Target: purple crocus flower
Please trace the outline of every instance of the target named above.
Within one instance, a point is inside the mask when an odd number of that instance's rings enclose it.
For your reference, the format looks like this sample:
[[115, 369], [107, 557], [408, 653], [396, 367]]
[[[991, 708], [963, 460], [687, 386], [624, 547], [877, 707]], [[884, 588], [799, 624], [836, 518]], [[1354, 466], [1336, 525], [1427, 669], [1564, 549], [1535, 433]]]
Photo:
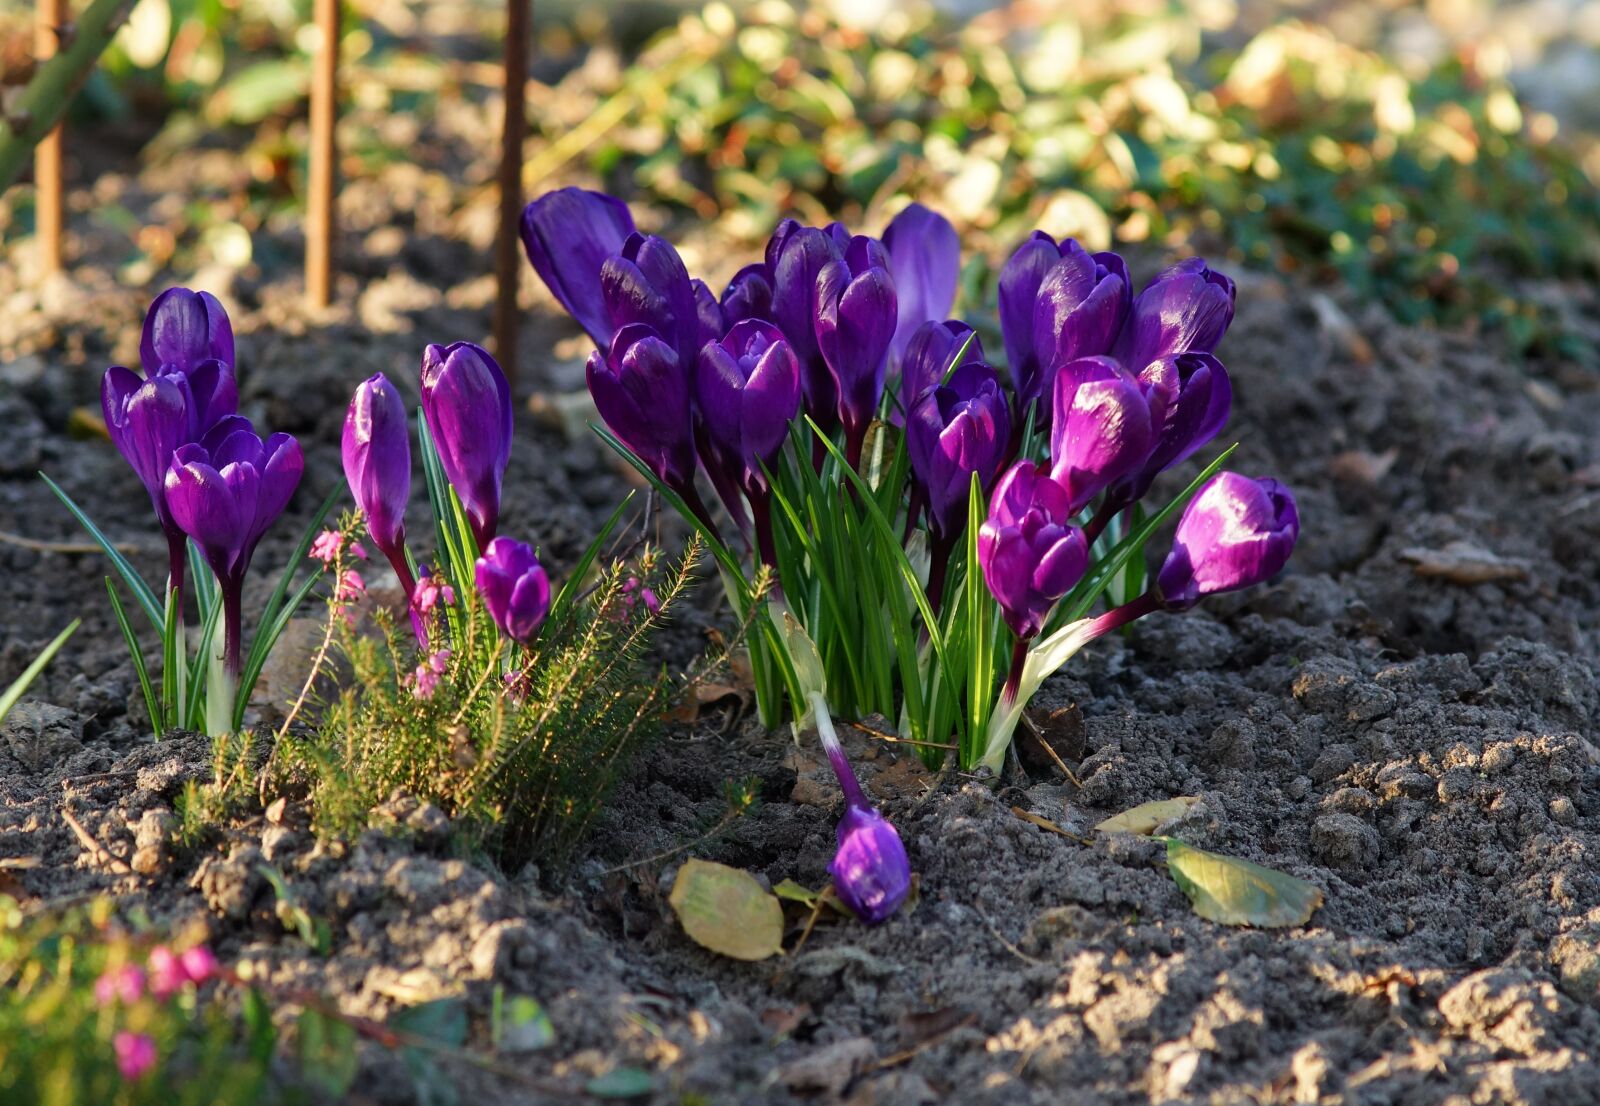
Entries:
[[1207, 595], [1241, 589], [1267, 580], [1284, 567], [1298, 538], [1299, 522], [1295, 501], [1288, 488], [1272, 478], [1253, 479], [1225, 470], [1208, 482], [1187, 506], [1177, 527], [1172, 548], [1155, 580], [1163, 605], [1170, 610], [1185, 610]]
[[480, 549], [485, 548], [496, 532], [502, 482], [509, 459], [513, 430], [510, 388], [501, 367], [485, 349], [465, 341], [445, 346], [430, 343], [424, 350], [421, 372], [421, 393], [424, 416], [445, 476], [460, 498]]
[[928, 321], [917, 328], [906, 345], [900, 363], [899, 400], [903, 412], [910, 412], [925, 391], [942, 383], [949, 372], [958, 367], [956, 356], [961, 353], [960, 365], [984, 361], [982, 344], [968, 325], [957, 320]]
[[1137, 471], [1150, 455], [1152, 436], [1150, 405], [1137, 380], [1111, 358], [1089, 356], [1060, 366], [1055, 375], [1051, 443], [1051, 477], [1068, 492], [1071, 514], [1081, 510], [1103, 489]]
[[703, 463], [734, 518], [740, 518], [735, 488], [742, 487], [749, 499], [761, 555], [766, 563], [776, 566], [776, 553], [771, 531], [769, 491], [763, 467], [774, 464], [799, 409], [801, 393], [799, 360], [779, 329], [770, 323], [750, 318], [734, 325], [720, 343], [709, 343], [702, 349], [695, 373], [695, 395]]
[[530, 646], [536, 638], [550, 608], [551, 588], [549, 578], [530, 546], [500, 535], [495, 538], [475, 563], [476, 584], [491, 618], [506, 636], [524, 646]]
[[1058, 244], [1043, 231], [1037, 231], [1010, 256], [999, 278], [999, 309], [1008, 362], [1021, 411], [1036, 402], [1039, 419], [1048, 420], [1052, 373], [1060, 365], [1076, 358], [1108, 353], [1129, 309], [1131, 290], [1124, 261], [1113, 252], [1091, 254], [1072, 238]]
[[406, 404], [395, 386], [380, 372], [367, 379], [357, 389], [348, 408], [342, 435], [342, 459], [345, 476], [357, 504], [366, 517], [368, 532], [395, 572], [406, 595], [414, 593], [415, 583], [406, 555], [404, 517], [410, 494], [411, 466]]
[[744, 267], [736, 273], [724, 291], [720, 303], [723, 320], [726, 326], [730, 327], [746, 319], [774, 321], [773, 301], [774, 295], [771, 274], [766, 263], [756, 263]]
[[182, 556], [182, 538], [164, 501], [164, 483], [173, 452], [180, 446], [192, 441], [191, 419], [181, 373], [142, 379], [124, 366], [113, 366], [103, 375], [101, 391], [102, 409], [110, 439], [141, 480], [162, 526], [169, 536], [177, 535], [179, 564]]
[[1234, 282], [1222, 273], [1209, 269], [1202, 258], [1194, 257], [1180, 262], [1153, 278], [1133, 302], [1124, 327], [1110, 353], [1135, 373], [1159, 358], [1190, 352], [1213, 353], [1233, 318], [1236, 292]]
[[527, 205], [521, 220], [521, 237], [529, 260], [554, 297], [602, 349], [608, 346], [615, 331], [601, 288], [600, 271], [606, 259], [619, 252], [635, 228], [630, 212], [620, 200], [602, 193], [570, 187], [549, 192]]
[[912, 203], [895, 216], [882, 235], [882, 244], [887, 252], [898, 304], [898, 319], [890, 350], [890, 360], [900, 365], [913, 334], [924, 324], [944, 319], [953, 305], [960, 275], [960, 242], [956, 231], [947, 219], [918, 203]]
[[972, 476], [976, 473], [985, 492], [991, 487], [1005, 459], [1011, 430], [1009, 405], [994, 369], [984, 362], [963, 364], [947, 382], [925, 391], [907, 418], [906, 444], [913, 474], [924, 496], [930, 528], [936, 544], [945, 544], [957, 537], [965, 525]]
[[675, 248], [662, 237], [632, 233], [617, 253], [605, 260], [601, 270], [601, 288], [612, 324], [619, 330], [634, 324], [646, 325], [673, 348], [682, 366], [691, 367], [701, 345], [701, 325], [695, 292], [689, 274]]
[[283, 512], [299, 483], [305, 466], [300, 445], [292, 436], [278, 432], [264, 442], [251, 430], [226, 425], [208, 435], [204, 442], [182, 445], [173, 454], [164, 487], [166, 502], [176, 524], [197, 544], [217, 578], [224, 606], [224, 659], [227, 672], [236, 678], [240, 671], [241, 599], [243, 581], [257, 544], [272, 522]]
[[883, 245], [870, 238], [859, 236], [851, 240], [842, 257], [828, 262], [817, 274], [815, 331], [817, 343], [833, 381], [838, 398], [838, 416], [845, 429], [847, 460], [857, 467], [866, 433], [882, 396], [888, 353], [898, 320], [896, 292]]
[[235, 366], [235, 346], [231, 325], [225, 310], [215, 296], [207, 292], [173, 286], [160, 294], [152, 303], [146, 314], [140, 344], [141, 363], [147, 375], [177, 371], [188, 372], [207, 360], [220, 361], [230, 372]]
[[696, 339], [699, 346], [719, 340], [724, 336], [728, 325], [725, 321], [721, 306], [704, 281], [696, 278], [691, 281], [691, 286], [694, 293], [698, 326]]
[[773, 285], [772, 319], [782, 330], [800, 361], [805, 408], [811, 418], [826, 430], [836, 425], [838, 392], [820, 348], [816, 333], [818, 277], [825, 265], [842, 257], [843, 249], [833, 234], [816, 228], [804, 227], [792, 220], [783, 221], [767, 246], [767, 263]]
[[992, 493], [989, 517], [979, 530], [978, 553], [985, 580], [1007, 623], [1019, 639], [1026, 640], [1038, 635], [1052, 607], [1081, 579], [1088, 566], [1088, 548], [1082, 531], [1072, 524], [1073, 511], [1067, 491], [1051, 478], [1046, 468], [1023, 461], [1015, 465], [1001, 479]]
[[1228, 418], [1231, 406], [1231, 384], [1223, 364], [1209, 353], [1186, 353], [1154, 360], [1136, 375], [1149, 404], [1153, 434], [1151, 451], [1141, 468], [1108, 490], [1108, 509], [1120, 509], [1143, 497], [1158, 474], [1190, 457], [1219, 433]]
[[846, 798], [846, 809], [836, 828], [837, 851], [829, 866], [835, 893], [865, 925], [876, 925], [890, 919], [909, 895], [911, 882], [910, 861], [896, 828], [867, 800], [839, 743], [830, 733], [824, 735], [823, 746]]

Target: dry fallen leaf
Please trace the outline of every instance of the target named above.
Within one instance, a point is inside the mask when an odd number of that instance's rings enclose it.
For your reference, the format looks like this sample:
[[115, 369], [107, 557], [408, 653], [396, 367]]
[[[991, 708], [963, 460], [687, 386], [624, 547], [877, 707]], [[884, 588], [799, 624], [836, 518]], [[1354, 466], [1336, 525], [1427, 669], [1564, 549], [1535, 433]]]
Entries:
[[755, 961], [780, 953], [784, 922], [780, 901], [747, 872], [714, 862], [689, 859], [679, 870], [668, 900], [688, 936], [703, 947], [730, 958]]
[[1166, 838], [1168, 869], [1177, 884], [1190, 899], [1198, 916], [1221, 924], [1274, 928], [1304, 925], [1323, 901], [1322, 891], [1314, 884], [1243, 859], [1202, 851], [1173, 838]]
[[1529, 567], [1525, 561], [1504, 558], [1467, 541], [1451, 541], [1438, 550], [1415, 547], [1401, 551], [1400, 558], [1413, 564], [1417, 576], [1441, 578], [1451, 583], [1470, 585], [1489, 582], [1523, 580], [1529, 577]]
[[1152, 835], [1160, 825], [1180, 817], [1201, 800], [1195, 796], [1181, 796], [1176, 798], [1146, 802], [1103, 821], [1095, 826], [1096, 830], [1106, 833], [1122, 832], [1146, 835]]

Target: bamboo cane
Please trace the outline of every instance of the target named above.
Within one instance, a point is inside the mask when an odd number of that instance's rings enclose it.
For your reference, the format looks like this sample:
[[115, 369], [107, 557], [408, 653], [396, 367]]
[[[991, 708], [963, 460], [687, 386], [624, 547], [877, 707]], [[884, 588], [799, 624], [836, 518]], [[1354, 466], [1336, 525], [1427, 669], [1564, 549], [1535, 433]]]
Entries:
[[[38, 273], [41, 278], [60, 272], [62, 264], [63, 200], [63, 125], [58, 123], [38, 144], [34, 153], [35, 206], [35, 235], [38, 252]], [[59, 52], [59, 37], [67, 20], [63, 0], [36, 0], [35, 60], [40, 65]]]
[[514, 386], [517, 373], [518, 297], [520, 280], [519, 231], [522, 203], [521, 177], [526, 123], [526, 90], [531, 32], [532, 0], [507, 0], [506, 42], [504, 52], [504, 110], [499, 177], [499, 223], [495, 254], [496, 283], [497, 287], [493, 329], [495, 354]]
[[334, 195], [336, 172], [337, 71], [339, 54], [340, 0], [315, 0], [314, 21], [320, 33], [320, 43], [313, 64], [310, 109], [310, 137], [306, 221], [305, 281], [307, 304], [314, 309], [327, 308], [331, 299], [335, 222]]

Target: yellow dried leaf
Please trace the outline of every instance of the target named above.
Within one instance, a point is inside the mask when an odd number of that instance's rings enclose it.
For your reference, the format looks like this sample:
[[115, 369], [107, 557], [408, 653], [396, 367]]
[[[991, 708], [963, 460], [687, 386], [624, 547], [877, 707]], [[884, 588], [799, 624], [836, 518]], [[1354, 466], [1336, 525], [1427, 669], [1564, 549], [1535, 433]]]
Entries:
[[1159, 826], [1183, 815], [1201, 800], [1195, 796], [1181, 796], [1176, 798], [1146, 802], [1103, 821], [1095, 827], [1098, 831], [1107, 833], [1124, 832], [1147, 836], [1153, 834]]
[[729, 958], [756, 961], [780, 953], [783, 928], [782, 904], [748, 872], [713, 862], [690, 859], [678, 870], [669, 901], [688, 937], [704, 947]]
[[1323, 901], [1322, 891], [1314, 884], [1243, 859], [1207, 852], [1170, 838], [1166, 839], [1168, 868], [1174, 880], [1190, 899], [1197, 915], [1222, 924], [1274, 928], [1304, 925]]

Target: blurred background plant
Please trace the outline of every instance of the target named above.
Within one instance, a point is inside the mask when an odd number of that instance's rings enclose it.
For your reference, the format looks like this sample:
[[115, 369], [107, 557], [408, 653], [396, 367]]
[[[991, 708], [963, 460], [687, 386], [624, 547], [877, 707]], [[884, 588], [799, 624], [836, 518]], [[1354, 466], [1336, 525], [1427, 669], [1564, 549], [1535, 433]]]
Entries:
[[[1521, 351], [1593, 362], [1597, 355], [1536, 282], [1596, 273], [1600, 162], [1592, 108], [1600, 21], [1587, 5], [1557, 3], [1539, 16], [1485, 0], [1410, 5], [1335, 2], [1312, 9], [1228, 0], [1022, 0], [1009, 4], [757, 0], [706, 5], [653, 0], [595, 9], [556, 0], [539, 4], [525, 186], [535, 192], [588, 169], [613, 191], [708, 221], [721, 239], [758, 245], [783, 213], [872, 223], [912, 195], [940, 209], [994, 255], [1037, 225], [1100, 248], [1144, 242], [1352, 284], [1402, 320], [1503, 325]], [[141, 0], [77, 106], [75, 121], [108, 138], [83, 156], [89, 169], [189, 148], [243, 149], [242, 171], [190, 185], [162, 227], [123, 217], [130, 283], [211, 260], [248, 262], [254, 230], [271, 220], [298, 218], [311, 50], [310, 0]], [[351, 0], [343, 47], [348, 113], [341, 132], [343, 171], [353, 179], [413, 158], [424, 118], [432, 140], [460, 145], [459, 222], [492, 204], [493, 165], [452, 120], [496, 104], [501, 4]], [[6, 84], [27, 76], [28, 13], [17, 6], [0, 16]], [[25, 189], [0, 210], [0, 235], [11, 240], [32, 227]], [[111, 197], [92, 217], [119, 223]], [[976, 264], [966, 287], [982, 292], [984, 268]]]

